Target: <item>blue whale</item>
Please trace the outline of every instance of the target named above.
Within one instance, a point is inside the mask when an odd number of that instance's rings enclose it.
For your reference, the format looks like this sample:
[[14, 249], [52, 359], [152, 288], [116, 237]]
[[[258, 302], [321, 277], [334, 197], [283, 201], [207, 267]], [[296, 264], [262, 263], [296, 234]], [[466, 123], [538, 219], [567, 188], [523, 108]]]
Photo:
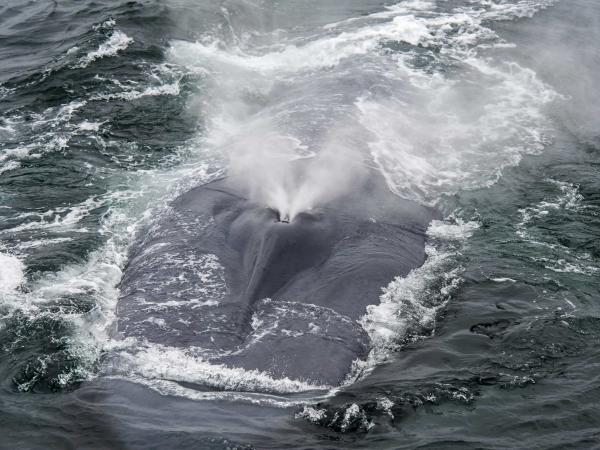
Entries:
[[142, 232], [132, 247], [120, 286], [121, 294], [117, 307], [118, 333], [123, 337], [135, 337], [151, 343], [180, 348], [193, 348], [209, 362], [235, 368], [263, 371], [276, 378], [286, 377], [329, 386], [340, 385], [351, 369], [354, 359], [365, 359], [370, 349], [369, 337], [358, 322], [370, 304], [378, 303], [382, 288], [397, 276], [404, 276], [425, 261], [425, 234], [430, 221], [439, 216], [437, 211], [394, 196], [379, 177], [370, 177], [354, 189], [313, 210], [299, 214], [289, 223], [281, 221], [278, 212], [248, 199], [225, 178], [195, 188], [177, 197], [167, 210]]

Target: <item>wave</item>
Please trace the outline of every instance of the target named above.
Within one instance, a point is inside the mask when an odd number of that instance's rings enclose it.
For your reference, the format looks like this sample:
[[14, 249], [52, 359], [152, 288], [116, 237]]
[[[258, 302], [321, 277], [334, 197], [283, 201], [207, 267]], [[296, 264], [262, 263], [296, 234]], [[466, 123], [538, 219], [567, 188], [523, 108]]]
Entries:
[[24, 281], [24, 269], [25, 267], [22, 261], [14, 255], [0, 253], [0, 292], [4, 292], [4, 293], [12, 291], [18, 288]]
[[80, 58], [79, 63], [73, 67], [77, 68], [85, 68], [97, 60], [117, 55], [120, 52], [126, 49], [134, 40], [119, 30], [113, 30], [107, 41], [101, 44], [96, 50], [92, 51]]
[[327, 390], [330, 386], [316, 385], [306, 381], [283, 378], [274, 378], [266, 372], [228, 367], [224, 365], [211, 363], [200, 356], [194, 354], [194, 348], [183, 349], [158, 345], [141, 345], [137, 344], [133, 351], [123, 351], [114, 356], [117, 368], [116, 370], [150, 379], [159, 379], [190, 383], [221, 390], [244, 392], [258, 392], [276, 394], [285, 394], [301, 392]]

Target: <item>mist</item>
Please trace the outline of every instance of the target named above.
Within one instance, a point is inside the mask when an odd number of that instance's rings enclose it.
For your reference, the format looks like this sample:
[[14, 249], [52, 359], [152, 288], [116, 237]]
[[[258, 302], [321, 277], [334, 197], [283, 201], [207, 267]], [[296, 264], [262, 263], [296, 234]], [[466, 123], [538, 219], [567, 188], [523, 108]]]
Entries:
[[[253, 202], [278, 211], [282, 220], [292, 220], [297, 214], [319, 208], [351, 189], [359, 189], [367, 167], [376, 167], [385, 179], [391, 191], [404, 198], [433, 206], [444, 196], [461, 190], [489, 186], [499, 178], [503, 169], [518, 164], [524, 155], [540, 153], [546, 141], [545, 131], [548, 127], [543, 111], [554, 98], [553, 89], [539, 79], [527, 65], [487, 58], [483, 48], [479, 56], [454, 43], [464, 38], [450, 34], [440, 42], [446, 21], [462, 25], [471, 23], [459, 13], [443, 20], [416, 17], [410, 5], [351, 22], [353, 30], [341, 32], [332, 26], [318, 39], [296, 40], [284, 47], [288, 31], [273, 30], [281, 21], [270, 16], [274, 12], [258, 7], [253, 9], [253, 21], [270, 30], [250, 34], [249, 40], [216, 37], [195, 43], [179, 42], [172, 45], [171, 56], [177, 62], [198, 67], [207, 74], [202, 81], [201, 108], [210, 120], [206, 141], [225, 161], [230, 182]], [[440, 63], [454, 63], [454, 75], [419, 70], [417, 63], [404, 54], [390, 56], [386, 49], [403, 42], [443, 45], [448, 52], [440, 57]], [[489, 37], [493, 31], [480, 25], [465, 29], [469, 39]], [[265, 44], [252, 49], [248, 42]], [[414, 36], [406, 30], [423, 30]]]
[[[288, 73], [272, 60], [278, 60], [278, 51], [267, 53], [272, 57], [263, 59], [245, 52], [241, 37], [229, 38], [216, 37], [207, 43], [180, 43], [171, 49], [171, 58], [178, 62], [192, 63], [206, 74], [201, 83], [201, 92], [191, 105], [203, 111], [203, 115], [210, 118], [205, 142], [225, 161], [228, 183], [255, 204], [278, 211], [281, 221], [292, 221], [298, 214], [315, 210], [340, 196], [361, 182], [366, 173], [365, 154], [368, 150], [365, 140], [365, 130], [360, 126], [354, 101], [356, 93], [349, 91], [339, 76], [295, 69]], [[252, 22], [260, 23], [259, 29], [272, 29], [255, 38], [263, 42], [276, 39], [277, 31], [272, 30], [281, 20], [269, 16], [274, 12], [252, 7]], [[227, 52], [221, 48], [227, 42]]]
[[600, 52], [597, 45], [600, 40], [600, 4], [592, 0], [577, 1], [577, 7], [573, 7], [566, 3], [557, 4], [563, 20], [559, 21], [552, 15], [540, 15], [533, 18], [527, 27], [519, 27], [514, 24], [508, 23], [502, 27], [501, 34], [509, 34], [512, 40], [517, 42], [517, 47], [511, 51], [511, 56], [517, 54], [523, 63], [535, 70], [539, 78], [553, 87], [562, 98], [554, 104], [550, 114], [582, 142], [592, 146], [600, 146], [600, 137], [597, 133], [600, 113], [600, 92], [597, 88], [600, 69]]
[[347, 124], [338, 124], [329, 132], [317, 153], [309, 150], [299, 139], [283, 134], [265, 124], [251, 123], [245, 132], [227, 146], [227, 154], [229, 162], [229, 180], [235, 187], [247, 193], [249, 199], [258, 204], [276, 210], [282, 221], [292, 221], [299, 213], [308, 212], [331, 201], [349, 189], [365, 175], [365, 168], [352, 140], [352, 131]]

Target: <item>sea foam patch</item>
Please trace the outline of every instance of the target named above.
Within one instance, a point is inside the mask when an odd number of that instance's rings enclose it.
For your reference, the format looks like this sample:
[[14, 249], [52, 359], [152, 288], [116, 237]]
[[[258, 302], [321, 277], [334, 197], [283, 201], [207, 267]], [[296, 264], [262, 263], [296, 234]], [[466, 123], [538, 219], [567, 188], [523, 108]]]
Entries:
[[280, 394], [310, 391], [328, 390], [329, 386], [315, 384], [308, 381], [297, 380], [286, 377], [277, 379], [267, 372], [256, 370], [245, 370], [241, 368], [212, 363], [195, 354], [195, 348], [180, 349], [153, 344], [148, 346], [143, 345], [132, 351], [122, 352], [117, 356], [118, 364], [118, 370], [150, 379], [159, 379], [190, 383], [221, 390], [245, 392], [258, 392]]
[[81, 58], [78, 65], [75, 67], [80, 68], [85, 68], [95, 61], [104, 58], [114, 56], [128, 47], [134, 40], [118, 29], [111, 32], [110, 37], [95, 50], [90, 52]]
[[438, 312], [444, 306], [461, 282], [461, 267], [456, 257], [460, 248], [479, 226], [478, 222], [466, 222], [459, 219], [441, 221], [435, 219], [426, 231], [430, 241], [426, 247], [427, 259], [423, 265], [413, 270], [406, 277], [397, 277], [384, 288], [378, 304], [368, 306], [366, 314], [359, 321], [371, 339], [371, 350], [366, 361], [356, 361], [353, 373], [349, 374], [347, 382], [353, 382], [369, 373], [376, 365], [385, 361], [403, 346], [408, 341], [418, 340], [434, 332]]
[[25, 267], [22, 261], [15, 256], [7, 254], [0, 253], [0, 293], [13, 291], [23, 283], [25, 279], [24, 272]]

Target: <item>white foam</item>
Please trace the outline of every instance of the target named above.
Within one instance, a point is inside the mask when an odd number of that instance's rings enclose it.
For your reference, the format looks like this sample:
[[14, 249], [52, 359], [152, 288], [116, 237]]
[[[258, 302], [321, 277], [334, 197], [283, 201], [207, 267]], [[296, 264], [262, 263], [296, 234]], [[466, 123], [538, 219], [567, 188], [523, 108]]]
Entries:
[[91, 122], [86, 120], [77, 125], [77, 126], [80, 131], [87, 131], [98, 132], [100, 128], [103, 124], [105, 122]]
[[[156, 209], [161, 209], [179, 192], [196, 184], [219, 176], [219, 172], [209, 165], [210, 155], [200, 156], [204, 150], [191, 142], [192, 147], [186, 150], [188, 159], [194, 155], [203, 162], [186, 164], [170, 169], [142, 171], [136, 174], [129, 174], [124, 189], [110, 192], [101, 197], [89, 199], [78, 206], [54, 209], [43, 213], [23, 213], [21, 218], [35, 218], [33, 228], [51, 227], [53, 233], [66, 229], [71, 229], [96, 206], [105, 206], [109, 209], [102, 217], [98, 233], [106, 238], [105, 244], [90, 254], [84, 263], [64, 266], [58, 272], [45, 274], [27, 285], [27, 290], [10, 292], [0, 296], [2, 307], [9, 311], [18, 310], [35, 318], [42, 314], [46, 314], [44, 305], [57, 302], [69, 295], [82, 295], [94, 301], [96, 307], [88, 312], [80, 314], [71, 313], [63, 316], [64, 320], [71, 322], [75, 332], [65, 340], [66, 350], [78, 364], [57, 375], [57, 381], [67, 383], [73, 379], [81, 379], [96, 376], [98, 359], [107, 351], [111, 351], [114, 344], [109, 338], [111, 327], [115, 319], [115, 310], [119, 294], [117, 286], [122, 276], [122, 269], [126, 263], [128, 247], [133, 241], [140, 224], [146, 222]], [[42, 240], [31, 243], [36, 246], [47, 244]], [[23, 248], [19, 244], [17, 248], [26, 252], [27, 242]], [[10, 264], [17, 264], [11, 257]]]
[[517, 224], [517, 234], [522, 237], [526, 237], [527, 233], [526, 226], [535, 219], [538, 219], [548, 215], [552, 212], [563, 210], [569, 210], [576, 211], [580, 208], [583, 197], [579, 191], [579, 187], [574, 184], [550, 179], [545, 180], [559, 188], [561, 194], [550, 200], [543, 200], [535, 205], [518, 210], [522, 218]]
[[[203, 67], [207, 61], [215, 61], [221, 64], [242, 67], [246, 70], [286, 72], [330, 67], [335, 66], [345, 59], [377, 52], [382, 42], [405, 42], [412, 45], [421, 44], [425, 46], [440, 45], [452, 52], [464, 52], [465, 46], [474, 45], [480, 40], [487, 40], [493, 32], [481, 24], [487, 20], [501, 20], [532, 15], [540, 9], [548, 6], [555, 2], [549, 0], [533, 1], [522, 1], [515, 4], [503, 4], [501, 8], [497, 3], [489, 2], [471, 7], [457, 8], [449, 13], [441, 13], [434, 2], [416, 0], [400, 2], [394, 5], [385, 7], [384, 11], [327, 25], [323, 28], [331, 32], [343, 27], [344, 31], [309, 41], [303, 44], [291, 44], [263, 54], [253, 54], [245, 52], [240, 47], [224, 49], [219, 41], [193, 43], [177, 41], [172, 44], [171, 55], [174, 60], [186, 65], [199, 65]], [[346, 25], [355, 25], [351, 29]]]
[[392, 407], [396, 404], [388, 398], [386, 397], [381, 397], [377, 399], [377, 408], [382, 411], [386, 413], [390, 418], [394, 419], [394, 415], [392, 411]]
[[[15, 147], [17, 148], [7, 149], [0, 156], [0, 161], [4, 161], [8, 159], [22, 159], [30, 155], [30, 148], [24, 147]], [[18, 161], [13, 161], [16, 162]]]
[[119, 30], [114, 30], [107, 41], [103, 43], [95, 50], [90, 52], [81, 58], [77, 67], [80, 68], [84, 68], [96, 60], [113, 56], [126, 49], [134, 40]]
[[90, 197], [78, 205], [57, 208], [39, 213], [29, 214], [26, 216], [32, 216], [40, 219], [23, 223], [14, 227], [0, 231], [0, 234], [39, 229], [52, 229], [57, 232], [76, 231], [84, 232], [88, 229], [82, 228], [75, 230], [73, 229], [81, 220], [89, 215], [93, 210], [98, 208], [104, 204], [106, 199]]
[[24, 269], [24, 265], [21, 260], [14, 256], [13, 255], [0, 253], [0, 293], [4, 293], [12, 291], [19, 287], [25, 281]]
[[492, 278], [492, 281], [500, 283], [508, 282], [512, 283], [516, 283], [517, 281], [511, 278], [505, 277], [500, 277], [496, 278]]
[[[5, 136], [11, 136], [15, 134], [16, 130], [15, 131], [16, 120], [13, 118], [7, 117], [9, 118], [3, 118], [2, 123], [0, 126], [0, 136], [4, 137]], [[0, 88], [0, 93], [1, 91], [1, 86]]]
[[558, 0], [518, 0], [515, 2], [498, 2], [491, 0], [485, 0], [479, 3], [488, 8], [484, 14], [484, 18], [491, 20], [502, 20], [529, 17], [531, 17], [540, 10], [556, 4]]
[[200, 384], [219, 389], [231, 391], [250, 392], [263, 392], [280, 394], [310, 391], [328, 390], [330, 386], [316, 385], [309, 382], [286, 378], [273, 378], [270, 374], [256, 370], [246, 370], [236, 367], [229, 367], [219, 364], [213, 364], [194, 354], [194, 348], [185, 349], [156, 345], [139, 346], [134, 351], [123, 351], [118, 356], [119, 370], [149, 379], [160, 379]]
[[447, 220], [433, 220], [429, 226], [427, 232], [427, 237], [448, 241], [463, 241], [472, 235], [474, 231], [480, 227], [479, 223], [471, 221], [465, 221], [459, 218], [453, 218], [451, 221]]
[[457, 250], [479, 226], [476, 222], [455, 221], [433, 221], [428, 230], [428, 235], [433, 241], [426, 246], [427, 259], [421, 267], [414, 269], [405, 277], [398, 277], [383, 289], [379, 304], [368, 306], [366, 314], [359, 321], [370, 337], [372, 346], [368, 359], [364, 362], [357, 361], [352, 373], [350, 373], [346, 383], [351, 383], [370, 372], [375, 366], [388, 358], [390, 354], [402, 346], [404, 337], [409, 333], [415, 333], [415, 338], [423, 337], [423, 330], [433, 330], [437, 313], [446, 303], [450, 295], [460, 283], [461, 267], [456, 264], [455, 257]]
[[574, 263], [561, 258], [560, 259], [540, 258], [533, 258], [535, 260], [543, 263], [545, 268], [558, 273], [572, 273], [592, 276], [596, 276], [600, 272], [600, 268], [590, 264]]
[[[496, 66], [479, 59], [469, 58], [464, 61], [479, 75], [482, 93], [475, 104], [463, 105], [460, 95], [461, 86], [454, 82], [449, 82], [438, 75], [426, 76], [411, 76], [414, 100], [407, 104], [404, 100], [391, 98], [383, 99], [368, 95], [359, 99], [356, 104], [360, 114], [359, 121], [375, 138], [368, 144], [374, 161], [381, 170], [392, 190], [404, 197], [428, 204], [436, 204], [442, 196], [463, 190], [489, 186], [498, 180], [504, 168], [517, 165], [524, 155], [540, 153], [547, 141], [550, 127], [542, 112], [544, 106], [555, 98], [552, 90], [538, 79], [532, 71], [514, 64]], [[471, 116], [473, 108], [480, 110], [475, 118]]]
[[[11, 140], [19, 142], [11, 148], [8, 144], [0, 155], [0, 162], [7, 161], [2, 171], [13, 170], [20, 166], [19, 161], [41, 158], [46, 152], [61, 151], [68, 147], [68, 142], [72, 135], [72, 127], [70, 122], [74, 114], [88, 103], [84, 100], [77, 100], [55, 107], [49, 108], [42, 112], [30, 115], [31, 121], [22, 115], [6, 119], [8, 130], [12, 136]], [[27, 135], [27, 144], [21, 140], [21, 133]], [[33, 140], [31, 136], [32, 130], [34, 134]]]
[[388, 19], [408, 11], [414, 12], [423, 11], [430, 11], [436, 6], [432, 1], [412, 0], [406, 0], [396, 4], [385, 6], [383, 11], [375, 12], [365, 16], [354, 17], [337, 22], [324, 25], [324, 29], [329, 30], [342, 27], [359, 22], [368, 21], [374, 19]]
[[12, 94], [16, 90], [13, 88], [8, 88], [4, 86], [0, 85], [0, 99], [7, 97]]
[[363, 28], [353, 31], [345, 32], [338, 35], [310, 42], [303, 46], [289, 45], [283, 50], [261, 55], [248, 55], [240, 51], [234, 53], [220, 49], [217, 42], [207, 45], [202, 43], [174, 42], [170, 51], [172, 58], [182, 64], [196, 64], [202, 66], [207, 60], [217, 62], [221, 64], [241, 67], [247, 70], [255, 70], [261, 72], [281, 71], [285, 72], [332, 67], [338, 64], [344, 59], [354, 56], [365, 55], [377, 49], [382, 40], [401, 41], [416, 45], [430, 35], [426, 24], [410, 15], [396, 17], [387, 23]]
[[123, 82], [116, 79], [109, 79], [96, 76], [99, 81], [103, 81], [117, 87], [121, 90], [117, 92], [110, 91], [103, 93], [93, 94], [89, 100], [123, 100], [127, 101], [136, 100], [144, 97], [165, 96], [178, 96], [181, 92], [181, 81], [183, 76], [177, 67], [170, 64], [161, 64], [152, 67], [147, 74], [148, 82], [143, 85], [136, 81], [132, 80], [127, 80]]
[[116, 21], [112, 18], [110, 18], [93, 27], [94, 30], [103, 30], [101, 29], [109, 30], [114, 28], [116, 24]]
[[327, 411], [324, 409], [320, 409], [313, 406], [304, 406], [304, 408], [299, 412], [295, 414], [295, 418], [298, 419], [302, 418], [316, 424], [318, 424], [326, 418]]
[[515, 234], [527, 244], [544, 247], [549, 256], [545, 257], [529, 256], [531, 260], [549, 271], [556, 273], [568, 273], [595, 277], [600, 271], [600, 267], [589, 253], [563, 244], [557, 240], [555, 234], [547, 232], [545, 223], [558, 220], [571, 220], [571, 215], [577, 213], [586, 213], [590, 206], [583, 204], [584, 198], [576, 184], [550, 179], [544, 180], [558, 190], [558, 194], [542, 200], [532, 205], [518, 210], [522, 219], [515, 224]]
[[92, 100], [114, 100], [114, 99], [131, 101], [148, 96], [161, 96], [165, 95], [176, 96], [180, 94], [180, 87], [179, 82], [175, 82], [173, 83], [157, 86], [148, 87], [143, 90], [130, 89], [122, 92], [99, 94], [92, 96]]
[[305, 405], [315, 399], [307, 400], [291, 399], [274, 395], [258, 393], [227, 391], [201, 391], [191, 388], [187, 388], [176, 382], [168, 380], [158, 379], [150, 379], [133, 375], [130, 375], [125, 377], [113, 376], [107, 378], [119, 379], [140, 384], [149, 388], [162, 395], [179, 397], [195, 401], [227, 401], [239, 403], [243, 403], [269, 407], [284, 408], [296, 407]]
[[14, 170], [20, 167], [21, 163], [17, 161], [10, 161], [0, 166], [0, 174]]
[[[352, 330], [359, 326], [350, 317], [340, 314], [333, 309], [308, 303], [293, 302], [279, 300], [275, 302], [269, 297], [256, 302], [251, 320], [252, 333], [248, 334], [239, 348], [229, 354], [237, 354], [256, 344], [269, 335], [274, 336], [299, 337], [305, 335], [311, 335], [320, 336], [342, 340], [355, 338], [356, 334]], [[347, 337], [343, 332], [349, 332]]]
[[[362, 428], [366, 431], [370, 430], [374, 427], [374, 423], [368, 419], [366, 413], [355, 403], [349, 406], [345, 409], [344, 414], [340, 426], [340, 430], [343, 432], [347, 431], [354, 422], [359, 421]], [[335, 421], [335, 416], [333, 420]]]
[[65, 237], [66, 238], [57, 238], [41, 239], [25, 241], [19, 243], [17, 248], [20, 252], [27, 249], [36, 248], [58, 244], [71, 241], [74, 239]]

